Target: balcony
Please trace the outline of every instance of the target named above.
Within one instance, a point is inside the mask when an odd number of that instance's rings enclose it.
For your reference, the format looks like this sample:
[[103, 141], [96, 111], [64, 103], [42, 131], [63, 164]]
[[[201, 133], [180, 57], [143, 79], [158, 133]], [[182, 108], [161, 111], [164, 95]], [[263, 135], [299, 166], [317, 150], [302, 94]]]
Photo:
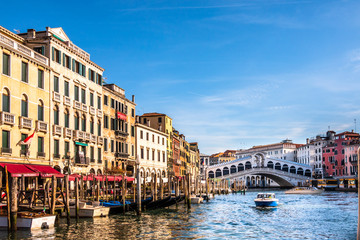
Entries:
[[71, 138], [72, 136], [72, 130], [68, 128], [64, 128], [64, 137], [66, 137]]
[[48, 129], [48, 123], [43, 121], [38, 120], [37, 119], [36, 124], [38, 131], [42, 132], [47, 133]]
[[86, 133], [85, 131], [84, 136], [85, 134], [85, 140], [90, 141], [91, 139], [91, 134], [90, 133]]
[[71, 106], [71, 99], [69, 97], [65, 96], [64, 97], [64, 103], [63, 101], [64, 105], [69, 106]]
[[73, 106], [75, 109], [82, 110], [82, 108], [81, 103], [75, 100], [74, 101]]
[[56, 135], [61, 136], [62, 134], [62, 127], [58, 125], [53, 125], [53, 135]]
[[87, 112], [88, 110], [88, 108], [86, 104], [82, 104], [82, 111]]
[[120, 130], [116, 130], [115, 133], [116, 137], [125, 138], [130, 134], [128, 133]]
[[55, 154], [54, 152], [53, 157], [55, 159], [60, 159], [61, 158], [60, 154]]
[[4, 124], [13, 125], [11, 126], [15, 125], [15, 115], [7, 112], [1, 112], [1, 114], [0, 118], [1, 124]]
[[92, 134], [91, 133], [91, 137], [90, 141], [94, 143], [96, 143], [97, 139], [96, 135]]
[[96, 111], [96, 109], [94, 107], [90, 106], [89, 109], [89, 111], [91, 115], [95, 115]]
[[20, 116], [19, 119], [19, 126], [20, 128], [24, 128], [31, 129], [32, 127], [32, 119], [25, 117]]
[[129, 156], [129, 154], [128, 153], [116, 152], [115, 155], [116, 158], [126, 158], [126, 160]]
[[61, 101], [61, 95], [57, 92], [53, 91], [53, 101], [58, 102], [60, 103]]
[[83, 132], [79, 130], [75, 130], [74, 133], [74, 135], [73, 135], [75, 139], [85, 139], [85, 135], [84, 132]]
[[104, 139], [103, 137], [99, 136], [98, 137], [98, 144], [103, 145]]
[[81, 156], [77, 155], [75, 158], [75, 165], [89, 165], [89, 157]]
[[103, 114], [103, 113], [101, 109], [97, 109], [97, 117], [102, 118]]
[[39, 158], [45, 158], [46, 154], [45, 152], [37, 152], [38, 159]]
[[12, 148], [6, 148], [2, 147], [1, 149], [1, 153], [4, 154], [11, 155], [12, 153]]

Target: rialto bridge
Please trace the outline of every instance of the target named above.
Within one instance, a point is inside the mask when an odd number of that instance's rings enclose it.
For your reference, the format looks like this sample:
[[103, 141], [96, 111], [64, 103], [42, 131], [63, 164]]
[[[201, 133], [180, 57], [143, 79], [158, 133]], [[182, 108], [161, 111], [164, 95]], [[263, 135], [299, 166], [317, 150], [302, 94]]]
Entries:
[[298, 185], [299, 182], [304, 182], [312, 177], [312, 171], [311, 166], [281, 159], [265, 157], [265, 154], [260, 152], [247, 157], [215, 165], [208, 166], [206, 170], [209, 178], [227, 179], [234, 180], [242, 180], [247, 186], [260, 187], [265, 187], [270, 186], [271, 179], [282, 187], [289, 187]]

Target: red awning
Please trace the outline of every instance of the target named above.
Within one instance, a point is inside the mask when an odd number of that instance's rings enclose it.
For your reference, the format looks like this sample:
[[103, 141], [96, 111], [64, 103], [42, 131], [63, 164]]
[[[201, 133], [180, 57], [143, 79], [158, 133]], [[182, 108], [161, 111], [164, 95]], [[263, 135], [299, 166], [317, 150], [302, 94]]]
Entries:
[[32, 170], [39, 173], [41, 177], [48, 178], [48, 177], [52, 177], [53, 175], [58, 178], [60, 178], [64, 177], [64, 174], [62, 174], [50, 166], [46, 165], [32, 165], [28, 164], [25, 166]]
[[0, 166], [4, 168], [5, 168], [5, 164], [7, 167], [7, 169], [9, 173], [10, 173], [12, 177], [22, 177], [20, 176], [29, 177], [35, 177], [39, 176], [39, 173], [30, 169], [24, 164], [17, 164], [1, 163]]
[[117, 118], [125, 121], [127, 120], [127, 116], [123, 113], [119, 112], [117, 112]]
[[134, 181], [134, 178], [132, 177], [126, 177], [126, 179], [129, 183], [130, 182]]

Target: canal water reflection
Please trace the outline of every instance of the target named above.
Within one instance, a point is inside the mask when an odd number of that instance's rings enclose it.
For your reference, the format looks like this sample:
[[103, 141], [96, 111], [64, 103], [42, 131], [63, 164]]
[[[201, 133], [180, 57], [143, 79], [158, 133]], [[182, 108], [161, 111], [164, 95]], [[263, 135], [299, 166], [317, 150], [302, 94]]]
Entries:
[[37, 232], [18, 231], [15, 235], [9, 235], [4, 231], [0, 232], [1, 239], [116, 239], [250, 239], [342, 239], [347, 240], [356, 239], [357, 215], [357, 193], [326, 192], [320, 195], [287, 195], [282, 191], [275, 191], [280, 202], [279, 207], [272, 209], [255, 209], [253, 200], [258, 192], [249, 192], [245, 195], [236, 194], [222, 195], [207, 203], [200, 205], [193, 205], [191, 211], [187, 211], [183, 204], [179, 205], [178, 209], [174, 208], [154, 211], [146, 212], [139, 218], [134, 215], [120, 215], [94, 219], [82, 219], [78, 222], [72, 219], [72, 224], [68, 226], [65, 219], [60, 219], [59, 224], [54, 230], [44, 230]]

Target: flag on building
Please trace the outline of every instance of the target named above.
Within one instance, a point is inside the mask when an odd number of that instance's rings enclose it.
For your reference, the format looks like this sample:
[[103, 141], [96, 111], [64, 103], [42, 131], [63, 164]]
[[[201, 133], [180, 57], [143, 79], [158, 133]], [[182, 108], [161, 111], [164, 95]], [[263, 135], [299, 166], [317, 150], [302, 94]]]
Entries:
[[18, 143], [18, 145], [30, 145], [33, 138], [35, 134], [36, 130], [37, 129], [35, 129], [32, 135], [29, 136], [23, 140]]

